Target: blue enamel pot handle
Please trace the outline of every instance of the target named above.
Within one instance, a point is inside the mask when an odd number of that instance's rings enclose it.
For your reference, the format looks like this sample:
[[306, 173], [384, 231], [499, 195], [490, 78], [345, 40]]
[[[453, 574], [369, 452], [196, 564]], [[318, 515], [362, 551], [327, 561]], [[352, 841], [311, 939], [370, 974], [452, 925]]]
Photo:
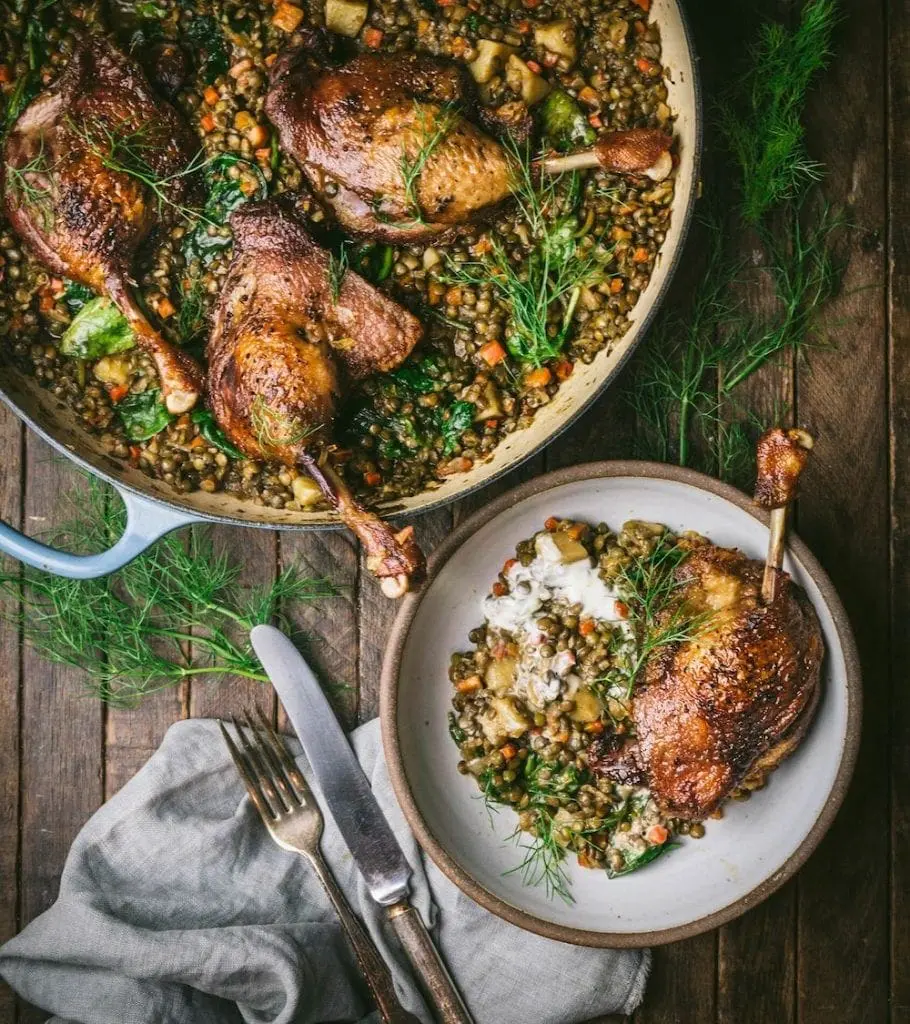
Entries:
[[201, 521], [199, 517], [172, 509], [128, 491], [117, 489], [126, 507], [127, 517], [124, 533], [114, 546], [104, 552], [92, 555], [76, 555], [56, 550], [24, 535], [6, 524], [0, 522], [0, 550], [13, 558], [50, 573], [76, 579], [89, 579], [107, 575], [126, 565], [162, 536], [182, 526]]

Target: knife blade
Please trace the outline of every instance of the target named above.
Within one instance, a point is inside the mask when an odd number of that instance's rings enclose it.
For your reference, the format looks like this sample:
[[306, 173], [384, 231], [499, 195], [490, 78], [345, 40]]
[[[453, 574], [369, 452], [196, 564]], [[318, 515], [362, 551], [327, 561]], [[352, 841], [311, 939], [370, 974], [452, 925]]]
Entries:
[[274, 627], [262, 624], [251, 631], [251, 643], [274, 687], [300, 740], [319, 790], [375, 901], [385, 907], [408, 896], [411, 870], [377, 802], [349, 743], [314, 674], [289, 638]]
[[289, 638], [272, 626], [260, 625], [250, 632], [252, 646], [277, 692], [307, 756], [315, 782], [374, 900], [387, 909], [387, 916], [443, 1024], [474, 1024], [472, 1019], [418, 913], [408, 900], [411, 869], [315, 676]]

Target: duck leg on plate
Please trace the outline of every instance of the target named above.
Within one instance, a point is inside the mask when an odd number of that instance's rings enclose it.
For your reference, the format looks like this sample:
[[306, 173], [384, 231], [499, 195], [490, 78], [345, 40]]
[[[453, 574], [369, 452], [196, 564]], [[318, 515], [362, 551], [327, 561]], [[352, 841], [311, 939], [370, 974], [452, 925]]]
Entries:
[[325, 37], [312, 33], [305, 48], [283, 54], [274, 65], [265, 109], [278, 130], [283, 148], [296, 158], [316, 193], [331, 207], [340, 224], [350, 232], [395, 243], [436, 237], [489, 211], [509, 196], [512, 176], [504, 148], [469, 119], [476, 113], [472, 79], [462, 65], [410, 53], [364, 54], [338, 66], [331, 66]]
[[571, 171], [598, 167], [610, 172], [648, 177], [655, 181], [661, 181], [670, 174], [673, 164], [670, 150], [673, 142], [672, 136], [658, 129], [639, 128], [627, 130], [609, 132], [599, 138], [592, 149], [563, 156], [547, 157], [540, 162], [540, 167], [545, 173], [560, 174]]
[[165, 340], [150, 323], [131, 292], [130, 273], [136, 251], [152, 229], [161, 203], [181, 205], [190, 187], [188, 173], [199, 145], [174, 108], [153, 94], [142, 71], [103, 38], [78, 38], [72, 58], [59, 78], [24, 110], [5, 141], [3, 178], [5, 207], [11, 225], [50, 270], [108, 295], [127, 317], [138, 343], [154, 360], [168, 410], [180, 414], [193, 406], [201, 390], [202, 372], [193, 359]]
[[[807, 596], [780, 567], [776, 548], [770, 562], [775, 586], [766, 594], [763, 585], [767, 566], [738, 552], [711, 544], [698, 544], [675, 570], [674, 598], [658, 617], [658, 630], [682, 610], [699, 624], [689, 639], [657, 648], [647, 661], [635, 687], [630, 718], [635, 737], [615, 745], [603, 743], [592, 749], [589, 759], [593, 771], [621, 782], [647, 785], [665, 813], [696, 821], [710, 815], [738, 786], [757, 784], [799, 744], [814, 715], [821, 689], [820, 672], [823, 650], [820, 626]], [[803, 432], [773, 430], [759, 441], [759, 504], [790, 502], [808, 449]]]
[[416, 318], [350, 270], [333, 282], [329, 254], [311, 239], [287, 199], [253, 203], [235, 213], [231, 222], [234, 238], [233, 259], [216, 309], [208, 350], [208, 400], [218, 422], [230, 440], [251, 458], [279, 461], [310, 473], [341, 518], [363, 542], [369, 568], [382, 579], [384, 593], [398, 597], [423, 570], [423, 559], [410, 527], [398, 533], [374, 514], [361, 507], [327, 462], [333, 420], [345, 383], [397, 367], [422, 336], [422, 326]]

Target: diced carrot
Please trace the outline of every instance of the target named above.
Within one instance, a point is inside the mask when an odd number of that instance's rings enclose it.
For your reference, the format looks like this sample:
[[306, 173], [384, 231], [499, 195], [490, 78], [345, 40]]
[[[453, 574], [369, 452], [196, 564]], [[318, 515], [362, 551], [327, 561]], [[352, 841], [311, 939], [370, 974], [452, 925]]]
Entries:
[[451, 53], [454, 58], [461, 58], [470, 48], [470, 44], [468, 40], [461, 36], [457, 36], [452, 39], [451, 46]]
[[651, 0], [633, 0], [633, 2], [643, 10], [644, 12], [650, 12]]
[[554, 370], [556, 376], [558, 380], [563, 381], [570, 377], [574, 368], [572, 362], [567, 359], [562, 359], [555, 365]]
[[204, 91], [203, 95], [205, 102], [211, 106], [213, 106], [217, 104], [220, 98], [219, 92], [212, 86], [208, 86]]
[[197, 435], [189, 442], [188, 447], [192, 449], [196, 449], [205, 446], [207, 442], [201, 435]]
[[492, 586], [491, 590], [494, 597], [502, 597], [507, 593], [507, 589], [506, 585], [499, 581], [497, 581]]
[[269, 131], [264, 125], [257, 123], [247, 132], [247, 138], [251, 146], [255, 149], [262, 147], [269, 141]]
[[205, 114], [199, 121], [204, 132], [209, 133], [213, 131], [216, 125], [213, 117], [209, 114]]
[[462, 301], [462, 289], [456, 286], [456, 287], [449, 288], [445, 295], [446, 304], [453, 306], [459, 306]]
[[375, 471], [369, 471], [364, 474], [364, 483], [369, 487], [376, 487], [381, 483], [382, 479], [381, 475]]
[[525, 384], [530, 388], [540, 388], [544, 387], [550, 383], [552, 378], [551, 371], [546, 367], [540, 367], [527, 374], [525, 378]]
[[510, 760], [517, 756], [518, 751], [516, 746], [511, 743], [507, 743], [500, 748], [500, 752], [505, 760]]
[[507, 559], [503, 565], [502, 572], [503, 574], [507, 574], [517, 563], [517, 559], [511, 558]]
[[492, 417], [484, 421], [484, 426], [489, 429], [494, 429], [498, 426], [499, 422], [498, 418]]
[[267, 67], [271, 67], [277, 59], [277, 53], [269, 53], [265, 58], [264, 62]]
[[188, 428], [192, 421], [191, 416], [187, 413], [183, 413], [177, 418], [176, 422], [176, 426], [180, 428]]
[[272, 24], [286, 32], [291, 33], [297, 29], [304, 17], [304, 13], [301, 8], [287, 2], [283, 2], [278, 4], [276, 11], [272, 18]]
[[609, 288], [612, 295], [618, 294], [622, 292], [624, 288], [624, 280], [618, 276], [611, 279]]
[[173, 315], [177, 311], [169, 298], [166, 297], [159, 301], [156, 311], [158, 315], [161, 319], [167, 319]]
[[577, 98], [580, 102], [591, 107], [600, 107], [600, 95], [590, 86], [586, 86], [578, 92]]
[[527, 66], [530, 70], [536, 74], [541, 74], [542, 68], [540, 64], [533, 60], [526, 61]]
[[270, 161], [271, 157], [271, 151], [270, 147], [263, 147], [265, 148], [256, 149], [254, 153], [256, 160], [261, 163], [266, 163]]
[[577, 541], [584, 535], [588, 528], [586, 524], [582, 523], [575, 523], [565, 531], [570, 538]]
[[661, 845], [666, 842], [669, 837], [669, 831], [663, 825], [655, 824], [649, 828], [646, 834], [646, 838], [650, 844]]
[[419, 19], [417, 25], [417, 36], [423, 36], [428, 32], [432, 23], [426, 19]]
[[555, 67], [559, 60], [559, 55], [551, 51], [547, 51], [542, 58], [542, 62], [546, 67], [551, 68]]
[[598, 129], [603, 127], [603, 121], [599, 114], [595, 112], [588, 116], [588, 121], [591, 126]]
[[437, 468], [437, 475], [443, 477], [467, 471], [473, 467], [473, 460], [465, 456], [461, 456], [452, 459]]
[[633, 253], [633, 261], [639, 263], [646, 262], [649, 258], [649, 253], [647, 249], [643, 247], [637, 247]]
[[544, 528], [551, 532], [556, 530], [559, 524], [559, 521], [557, 517], [551, 516], [546, 519], [544, 523]]
[[644, 74], [653, 74], [659, 69], [659, 65], [645, 58], [638, 58], [635, 63], [638, 70]]
[[129, 450], [130, 458], [134, 461], [138, 461], [141, 454], [141, 449], [135, 445], [130, 445]]
[[567, 743], [569, 739], [569, 735], [568, 731], [564, 730], [552, 736], [555, 742], [563, 743]]
[[473, 675], [457, 682], [454, 688], [460, 693], [466, 693], [475, 692], [481, 688], [482, 684], [481, 678], [477, 675]]
[[445, 7], [453, 5], [457, 0], [438, 0], [439, 6]]
[[532, 31], [532, 27], [531, 22], [526, 19], [521, 19], [515, 26], [516, 30], [521, 34], [526, 34]]
[[630, 610], [627, 604], [621, 601], [614, 601], [614, 607], [617, 615], [622, 619], [628, 619]]
[[0, 83], [6, 84], [11, 81], [11, 71], [9, 65], [5, 64], [0, 64]]
[[586, 868], [596, 868], [600, 866], [588, 853], [585, 849], [578, 853], [577, 858], [579, 866]]
[[110, 387], [108, 394], [111, 402], [115, 404], [120, 402], [127, 395], [129, 388], [123, 385], [114, 385]]
[[605, 725], [599, 720], [587, 723], [584, 727], [584, 731], [592, 735], [601, 735], [605, 730]]
[[646, 26], [644, 20], [636, 20], [633, 24], [635, 33], [639, 36], [643, 36], [646, 31]]
[[538, 7], [542, 2], [542, 0], [523, 0], [524, 6], [529, 9], [534, 9]]
[[42, 290], [39, 302], [39, 310], [43, 312], [49, 312], [55, 305], [55, 299], [52, 293], [48, 290]]
[[589, 635], [594, 632], [596, 625], [594, 620], [590, 618], [580, 619], [578, 628], [580, 635], [585, 636]]
[[490, 366], [496, 366], [505, 359], [507, 354], [505, 349], [502, 344], [494, 339], [484, 344], [479, 351], [480, 357]]
[[382, 31], [374, 27], [369, 27], [364, 33], [363, 40], [365, 45], [371, 48], [375, 49], [379, 48], [382, 42], [384, 35]]

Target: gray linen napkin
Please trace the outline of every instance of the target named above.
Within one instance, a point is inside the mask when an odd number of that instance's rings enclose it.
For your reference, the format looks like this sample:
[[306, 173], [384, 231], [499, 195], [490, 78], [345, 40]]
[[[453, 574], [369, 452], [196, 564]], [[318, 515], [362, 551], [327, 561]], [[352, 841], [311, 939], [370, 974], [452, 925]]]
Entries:
[[[301, 1024], [359, 1020], [367, 1024], [365, 990], [334, 914], [306, 861], [277, 847], [268, 837], [248, 799], [213, 721], [193, 720], [176, 723], [145, 767], [86, 824], [67, 857], [57, 902], [0, 950], [0, 974], [27, 1000], [54, 1013], [57, 1024]], [[413, 899], [425, 919], [435, 925], [440, 948], [478, 1024], [570, 1024], [609, 1013], [630, 1013], [640, 1002], [650, 964], [649, 951], [590, 950], [554, 942], [520, 930], [475, 905], [421, 855], [392, 793], [375, 720], [353, 733], [354, 748], [414, 871]], [[398, 949], [390, 939], [329, 815], [322, 850], [343, 890], [393, 968], [401, 1001], [425, 1022], [431, 1020]]]

